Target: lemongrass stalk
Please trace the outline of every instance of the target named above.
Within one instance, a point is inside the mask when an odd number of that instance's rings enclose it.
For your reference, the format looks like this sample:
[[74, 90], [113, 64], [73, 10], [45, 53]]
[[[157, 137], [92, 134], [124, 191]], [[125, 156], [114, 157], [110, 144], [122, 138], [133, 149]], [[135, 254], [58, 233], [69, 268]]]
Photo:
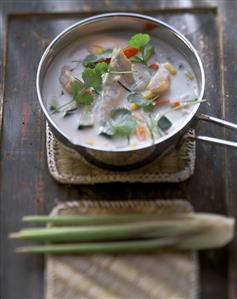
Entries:
[[17, 248], [16, 252], [23, 253], [42, 253], [65, 254], [73, 253], [82, 254], [105, 253], [137, 253], [150, 252], [155, 251], [167, 247], [174, 246], [177, 242], [177, 238], [162, 238], [164, 239], [159, 239], [136, 241], [110, 242], [96, 243], [67, 244], [48, 245], [38, 246], [33, 246], [23, 247]]
[[[160, 220], [154, 221], [148, 221], [125, 223], [120, 224], [74, 227], [60, 227], [28, 229], [10, 235], [11, 238], [23, 238], [31, 240], [47, 240], [51, 241], [60, 239], [64, 241], [77, 240], [86, 241], [91, 240], [112, 240], [128, 238], [142, 238], [168, 236], [187, 231], [195, 228], [203, 231], [204, 227], [206, 235], [203, 234], [202, 242], [204, 247], [217, 243], [225, 242], [233, 237], [234, 225], [234, 219], [219, 215], [207, 214], [191, 214], [170, 214], [159, 216]], [[200, 239], [197, 240], [194, 238], [193, 242], [200, 242]]]
[[217, 247], [225, 245], [233, 238], [234, 232], [234, 226], [235, 220], [224, 216], [209, 214], [189, 214], [181, 216], [182, 214], [175, 215], [177, 216], [172, 215], [172, 217], [179, 217], [175, 220], [170, 220], [171, 214], [168, 218], [157, 221], [147, 221], [123, 224], [111, 225], [84, 226], [82, 227], [57, 227], [41, 229], [27, 229], [10, 235], [11, 238], [23, 238], [31, 240], [39, 240], [48, 241], [61, 240], [64, 242], [69, 242], [73, 240], [86, 241], [93, 241], [112, 240], [140, 238], [174, 237], [187, 236], [175, 247], [182, 249], [200, 249]]
[[200, 235], [192, 235], [187, 239], [179, 244], [178, 249], [206, 249], [220, 247], [225, 245], [229, 242], [234, 238], [234, 234], [235, 220], [234, 218], [217, 215], [204, 214], [202, 218], [203, 222], [209, 221], [209, 225], [207, 229], [203, 230]]
[[156, 220], [161, 219], [168, 216], [163, 215], [151, 214], [112, 214], [108, 215], [53, 215], [55, 216], [47, 215], [37, 215], [25, 216], [21, 219], [25, 222], [40, 223], [48, 223], [60, 225], [85, 225], [106, 224], [110, 224], [121, 223], [141, 221], [148, 220]]
[[235, 220], [232, 218], [218, 216], [215, 218], [215, 214], [212, 220], [217, 220], [220, 222], [210, 225], [204, 230], [191, 229], [184, 233], [180, 233], [175, 236], [165, 237], [157, 239], [153, 239], [133, 241], [107, 242], [86, 243], [76, 244], [64, 244], [22, 247], [15, 250], [20, 253], [36, 253], [69, 254], [83, 254], [106, 253], [137, 253], [154, 252], [166, 248], [170, 248], [182, 250], [196, 250], [219, 247], [227, 244], [233, 237]]
[[200, 230], [207, 225], [198, 221], [185, 221], [182, 220], [178, 221], [154, 221], [138, 222], [122, 224], [88, 226], [66, 227], [58, 227], [36, 228], [24, 229], [16, 233], [9, 234], [11, 239], [22, 239], [36, 241], [61, 241], [65, 242], [72, 241], [97, 241], [118, 240], [142, 238], [146, 238], [166, 236], [174, 235], [196, 229]]
[[127, 223], [145, 221], [143, 222], [152, 221], [175, 221], [179, 220], [188, 221], [200, 221], [200, 223], [204, 220], [217, 221], [217, 220], [221, 221], [227, 217], [224, 216], [205, 213], [175, 213], [167, 212], [163, 211], [162, 214], [158, 214], [154, 213], [148, 214], [135, 213], [129, 214], [113, 214], [105, 215], [107, 214], [95, 215], [34, 215], [24, 216], [22, 219], [23, 222], [36, 223], [38, 224], [43, 223], [41, 224], [47, 223], [61, 225], [95, 225], [112, 224]]

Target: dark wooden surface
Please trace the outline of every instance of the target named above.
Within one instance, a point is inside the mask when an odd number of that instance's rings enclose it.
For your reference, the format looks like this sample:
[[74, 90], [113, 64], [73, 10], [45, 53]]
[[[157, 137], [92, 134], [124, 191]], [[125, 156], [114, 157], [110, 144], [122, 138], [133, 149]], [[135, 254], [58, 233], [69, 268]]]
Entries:
[[[49, 175], [46, 162], [45, 147], [45, 120], [38, 104], [35, 86], [35, 76], [38, 62], [45, 48], [52, 38], [69, 25], [87, 16], [106, 11], [135, 11], [158, 17], [177, 28], [189, 38], [197, 49], [203, 61], [207, 80], [205, 95], [211, 105], [204, 105], [201, 110], [237, 123], [237, 44], [236, 40], [237, 24], [237, 4], [235, 0], [221, 1], [111, 1], [26, 1], [1, 1], [0, 27], [1, 31], [0, 40], [0, 93], [4, 110], [1, 134], [0, 200], [1, 260], [1, 285], [0, 298], [5, 299], [43, 299], [43, 258], [39, 256], [21, 256], [14, 253], [16, 242], [7, 241], [7, 234], [20, 228], [20, 219], [24, 214], [47, 213], [59, 201], [89, 199], [136, 199], [183, 198], [189, 200], [197, 211], [221, 213], [237, 216], [237, 205], [235, 197], [237, 193], [237, 151], [201, 143], [197, 145], [197, 156], [195, 174], [188, 182], [177, 184], [106, 184], [98, 186], [63, 186], [56, 183]], [[200, 298], [207, 299], [213, 298], [217, 299], [236, 298], [237, 266], [237, 238], [229, 246], [221, 249], [204, 251], [199, 254], [200, 268]], [[222, 138], [236, 139], [236, 133], [226, 131], [219, 127], [203, 123], [199, 125], [200, 132]]]

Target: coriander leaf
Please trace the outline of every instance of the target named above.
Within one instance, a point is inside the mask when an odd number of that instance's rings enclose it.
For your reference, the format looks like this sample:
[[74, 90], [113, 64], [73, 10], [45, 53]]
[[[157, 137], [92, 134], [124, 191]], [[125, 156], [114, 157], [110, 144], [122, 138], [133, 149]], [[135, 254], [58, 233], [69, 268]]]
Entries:
[[92, 103], [94, 100], [94, 98], [92, 94], [88, 93], [81, 93], [83, 94], [79, 94], [74, 97], [76, 98], [74, 98], [77, 103], [83, 105], [88, 105], [92, 104]]
[[49, 107], [49, 108], [52, 113], [53, 114], [59, 112], [59, 110], [57, 104], [52, 102]]
[[147, 61], [148, 62], [149, 59], [154, 55], [155, 51], [153, 46], [146, 48], [145, 53], [143, 58], [146, 64]]
[[153, 111], [154, 107], [155, 109], [156, 103], [153, 101], [151, 101], [147, 100], [148, 103], [144, 106], [143, 107], [143, 111], [148, 113], [149, 112]]
[[93, 67], [93, 63], [94, 65], [97, 59], [98, 61], [97, 56], [98, 55], [90, 54], [88, 56], [87, 55], [83, 61], [83, 65], [86, 67], [91, 67], [89, 66]]
[[73, 98], [76, 102], [77, 104], [88, 105], [89, 105], [93, 102], [94, 98], [92, 94], [87, 92], [85, 92], [85, 87], [83, 87], [77, 82], [75, 81], [71, 83], [71, 85], [73, 93]]
[[172, 123], [167, 117], [163, 115], [164, 116], [159, 117], [161, 118], [159, 119], [157, 124], [159, 128], [163, 131], [165, 131], [169, 129], [172, 125]]
[[97, 74], [101, 75], [107, 72], [108, 70], [108, 64], [105, 62], [99, 62], [101, 63], [97, 63], [95, 67], [95, 69], [97, 73]]
[[138, 56], [134, 56], [132, 57], [131, 57], [130, 61], [136, 63], [143, 63], [143, 59]]
[[106, 121], [102, 123], [99, 129], [99, 134], [104, 135], [106, 135], [108, 137], [113, 137], [111, 136], [115, 135], [115, 129], [111, 124], [109, 121]]
[[102, 83], [102, 80], [100, 74], [97, 73], [95, 69], [87, 68], [83, 71], [82, 76], [82, 77], [84, 81], [85, 88], [87, 88], [92, 87], [96, 89], [96, 90], [99, 89]]
[[128, 44], [130, 47], [139, 48], [142, 52], [144, 48], [149, 42], [150, 40], [150, 36], [149, 34], [145, 34], [140, 33], [136, 34], [129, 39]]
[[87, 68], [83, 71], [82, 76], [82, 77], [84, 81], [85, 88], [93, 87], [97, 92], [100, 88], [102, 83], [102, 75], [107, 72], [108, 68], [108, 64], [104, 62], [102, 62], [97, 64], [96, 64], [95, 68]]
[[74, 81], [70, 83], [70, 85], [72, 89], [73, 99], [77, 94], [78, 96], [79, 91], [80, 93], [83, 87], [76, 81]]
[[111, 124], [112, 126], [115, 130], [115, 134], [122, 136], [129, 136], [135, 129], [137, 124], [131, 113], [131, 111], [125, 108], [118, 108], [114, 110], [113, 110], [111, 114]]
[[89, 67], [94, 68], [96, 66], [96, 62], [100, 60], [107, 59], [107, 58], [111, 58], [112, 54], [112, 49], [108, 49], [101, 54], [97, 55], [91, 54], [87, 55], [83, 61], [83, 65], [86, 67]]

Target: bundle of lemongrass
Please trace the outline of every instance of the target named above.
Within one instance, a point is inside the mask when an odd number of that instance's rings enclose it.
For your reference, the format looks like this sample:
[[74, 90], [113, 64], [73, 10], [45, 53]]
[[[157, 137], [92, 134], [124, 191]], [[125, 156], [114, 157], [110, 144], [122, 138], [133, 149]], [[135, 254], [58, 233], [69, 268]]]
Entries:
[[24, 217], [22, 221], [37, 223], [49, 223], [50, 226], [39, 228], [33, 228], [23, 229], [16, 233], [9, 234], [11, 239], [22, 239], [32, 241], [43, 241], [50, 242], [44, 245], [22, 247], [17, 249], [17, 252], [32, 253], [53, 253], [57, 254], [76, 253], [82, 254], [97, 253], [138, 253], [155, 251], [166, 248], [171, 248], [183, 250], [194, 249], [194, 250], [218, 247], [226, 245], [233, 237], [235, 219], [219, 215], [193, 213], [191, 214], [170, 214], [164, 215], [144, 214], [94, 215], [84, 215], [28, 216]]

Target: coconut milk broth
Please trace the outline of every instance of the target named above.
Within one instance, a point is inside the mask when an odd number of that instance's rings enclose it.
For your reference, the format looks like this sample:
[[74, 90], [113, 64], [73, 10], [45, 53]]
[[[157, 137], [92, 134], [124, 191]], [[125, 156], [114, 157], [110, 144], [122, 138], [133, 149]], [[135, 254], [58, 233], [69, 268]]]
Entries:
[[[60, 105], [69, 102], [73, 97], [66, 92], [62, 93], [62, 87], [59, 82], [59, 77], [63, 66], [68, 66], [73, 69], [73, 73], [77, 78], [81, 79], [81, 75], [85, 67], [80, 63], [76, 62], [84, 59], [89, 54], [87, 50], [89, 46], [97, 44], [102, 46], [107, 49], [118, 48], [126, 48], [128, 45], [128, 41], [132, 34], [115, 32], [113, 35], [90, 35], [75, 42], [67, 47], [53, 60], [46, 73], [43, 84], [43, 98], [46, 102], [46, 106], [50, 114], [50, 106], [53, 101]], [[68, 138], [72, 143], [92, 146], [97, 149], [115, 150], [121, 148], [125, 149], [142, 148], [151, 145], [153, 141], [150, 137], [143, 141], [139, 141], [135, 136], [130, 136], [129, 140], [125, 138], [118, 137], [108, 138], [98, 134], [99, 125], [101, 120], [98, 117], [99, 102], [100, 98], [95, 99], [97, 102], [93, 109], [95, 112], [95, 127], [78, 130], [78, 124], [82, 109], [78, 109], [76, 112], [69, 116], [63, 118], [63, 112], [56, 113], [51, 116], [53, 121], [57, 126]], [[181, 102], [192, 100], [198, 97], [198, 84], [194, 73], [191, 67], [183, 55], [166, 43], [153, 37], [150, 41], [155, 48], [155, 55], [149, 61], [149, 65], [157, 61], [161, 64], [169, 61], [176, 67], [177, 71], [176, 75], [170, 77], [170, 87], [168, 92], [163, 96], [173, 101], [180, 100]], [[187, 116], [195, 109], [194, 105], [184, 109], [170, 112], [167, 116], [173, 124], [167, 133], [171, 133], [186, 120]], [[155, 115], [159, 113], [163, 113], [168, 110], [171, 110], [166, 104], [155, 109], [151, 114]], [[128, 107], [127, 96], [129, 93], [123, 99], [120, 107]], [[193, 75], [193, 80], [189, 80], [185, 74], [185, 73], [191, 71]], [[140, 112], [147, 117], [149, 117], [149, 113]]]

